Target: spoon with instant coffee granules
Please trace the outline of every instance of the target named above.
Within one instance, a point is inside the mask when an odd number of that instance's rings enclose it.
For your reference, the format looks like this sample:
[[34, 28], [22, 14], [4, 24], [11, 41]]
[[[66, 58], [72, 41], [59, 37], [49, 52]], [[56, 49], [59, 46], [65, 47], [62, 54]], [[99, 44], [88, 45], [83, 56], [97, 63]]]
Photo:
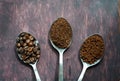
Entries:
[[41, 81], [38, 71], [36, 67], [36, 63], [38, 62], [40, 55], [40, 49], [38, 41], [30, 34], [25, 32], [21, 32], [23, 33], [20, 33], [16, 40], [16, 51], [20, 60], [24, 62], [26, 64], [30, 64], [28, 65], [32, 66], [34, 72], [36, 77], [36, 81]]
[[96, 34], [95, 34], [91, 36], [86, 39], [82, 45], [80, 51], [80, 55], [83, 66], [83, 69], [79, 77], [78, 81], [82, 81], [84, 75], [86, 70], [88, 70], [86, 69], [97, 64], [100, 62], [103, 56], [104, 48], [104, 43], [103, 39], [100, 35]]
[[66, 49], [69, 48], [70, 44], [71, 44], [72, 36], [72, 30], [70, 25], [67, 21], [67, 20], [63, 18], [59, 18], [52, 24], [49, 34], [49, 38], [50, 42], [55, 49], [59, 52], [59, 81], [63, 81], [63, 54]]

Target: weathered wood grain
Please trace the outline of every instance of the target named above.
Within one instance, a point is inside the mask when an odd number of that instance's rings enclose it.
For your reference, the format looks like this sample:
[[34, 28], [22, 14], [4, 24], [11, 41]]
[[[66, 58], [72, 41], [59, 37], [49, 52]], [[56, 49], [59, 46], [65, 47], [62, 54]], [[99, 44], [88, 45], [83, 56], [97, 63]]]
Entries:
[[83, 81], [119, 81], [120, 79], [120, 46], [120, 29], [118, 25], [118, 1], [116, 0], [0, 0], [0, 81], [35, 81], [35, 77], [32, 71], [32, 68], [21, 63], [17, 58], [14, 50], [15, 40], [18, 34], [23, 31], [31, 33], [34, 36], [38, 39], [40, 44], [41, 50], [41, 56], [39, 61], [37, 65], [39, 73], [41, 77], [42, 81], [57, 81], [58, 79], [58, 55], [56, 51], [50, 46], [48, 39], [48, 33], [51, 25], [58, 17], [62, 17], [66, 18], [71, 25], [72, 26], [73, 34], [73, 40], [70, 48], [65, 52], [64, 57], [64, 81], [77, 81], [78, 77], [81, 72], [82, 68], [82, 65], [79, 58], [79, 51], [80, 47], [85, 39], [89, 36], [95, 33], [98, 33], [103, 36], [105, 43], [105, 51], [103, 60], [97, 66], [89, 68], [86, 73], [84, 78]]

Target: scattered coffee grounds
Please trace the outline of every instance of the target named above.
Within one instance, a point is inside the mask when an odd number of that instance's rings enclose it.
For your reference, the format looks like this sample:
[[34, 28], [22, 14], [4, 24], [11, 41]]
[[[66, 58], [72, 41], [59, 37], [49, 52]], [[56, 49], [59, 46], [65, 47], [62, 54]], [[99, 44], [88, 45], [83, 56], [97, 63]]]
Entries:
[[87, 63], [91, 64], [95, 62], [103, 56], [104, 48], [104, 43], [103, 39], [100, 35], [96, 34], [94, 35], [93, 35], [87, 38], [83, 44], [80, 50], [80, 56], [83, 61]]
[[22, 32], [18, 37], [16, 41], [16, 51], [17, 51], [19, 56], [22, 61], [24, 61], [24, 63], [34, 63], [39, 59], [40, 55], [40, 48], [38, 44], [37, 45], [36, 40], [31, 34], [24, 32]]
[[72, 30], [70, 25], [67, 21], [66, 19], [62, 18], [58, 18], [52, 25], [50, 31], [50, 38], [55, 45], [60, 48], [65, 48], [69, 47], [70, 41], [71, 43], [72, 34]]

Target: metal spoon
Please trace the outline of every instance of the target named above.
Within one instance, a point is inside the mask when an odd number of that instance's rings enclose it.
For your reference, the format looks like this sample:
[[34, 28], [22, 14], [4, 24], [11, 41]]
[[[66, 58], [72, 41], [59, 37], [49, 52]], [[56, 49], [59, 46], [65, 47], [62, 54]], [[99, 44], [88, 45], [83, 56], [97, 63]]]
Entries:
[[[24, 62], [22, 63], [29, 64], [31, 66], [32, 66], [36, 79], [36, 81], [41, 81], [38, 71], [36, 65], [38, 61], [38, 59], [33, 63], [27, 63], [21, 58], [21, 54], [18, 52], [17, 52], [18, 54], [19, 59], [22, 61]], [[35, 46], [38, 46], [39, 48], [39, 43], [36, 39], [34, 42]], [[17, 49], [15, 50], [17, 51]], [[24, 33], [24, 32], [23, 31], [23, 33]], [[18, 39], [18, 38], [17, 37], [17, 39]], [[17, 41], [16, 40], [16, 42], [17, 42]], [[17, 48], [17, 47], [16, 46], [16, 48]]]
[[72, 29], [70, 25], [67, 21], [67, 20], [63, 18], [59, 18], [55, 21], [54, 22], [51, 27], [49, 34], [49, 38], [50, 42], [55, 49], [59, 52], [59, 81], [63, 81], [63, 54], [68, 47], [69, 49], [70, 44], [71, 46], [72, 34]]
[[[59, 55], [59, 80], [57, 81], [63, 81], [63, 54], [67, 48], [61, 49], [63, 48], [58, 48], [57, 45], [56, 47], [50, 38], [50, 41], [53, 47], [58, 51]], [[71, 42], [70, 43], [68, 47], [70, 46]]]
[[78, 79], [78, 81], [82, 81], [82, 80], [87, 69], [88, 68], [97, 64], [102, 60], [100, 59], [95, 62], [96, 63], [90, 64], [89, 64], [85, 62], [81, 59], [83, 66], [82, 72], [81, 73]]
[[[104, 52], [104, 41], [103, 41], [103, 38], [100, 35], [97, 34], [95, 34], [89, 37], [88, 37], [88, 39], [86, 39], [86, 41], [83, 43], [83, 45], [82, 45], [81, 50], [82, 50], [81, 55], [82, 55], [82, 53], [84, 53], [83, 49], [88, 52], [85, 52], [85, 54], [90, 53], [90, 49], [92, 49], [92, 50], [101, 51], [99, 52], [101, 55], [100, 57], [99, 56], [97, 60], [93, 61], [92, 63], [90, 63], [83, 60], [81, 56], [81, 60], [83, 65], [83, 68], [82, 71], [78, 79], [78, 81], [82, 81], [82, 80], [87, 69], [88, 68], [97, 64], [101, 61], [102, 58], [104, 56], [102, 54]], [[89, 50], [85, 50], [86, 49], [86, 46], [85, 45], [87, 45], [87, 48], [90, 48]], [[96, 46], [97, 50], [95, 49], [95, 47], [94, 48], [90, 46]], [[93, 44], [97, 44], [97, 45], [93, 45]], [[99, 44], [102, 44], [99, 46]], [[94, 43], [93, 42], [94, 41]], [[95, 41], [97, 41], [95, 42]], [[98, 44], [98, 43], [100, 43]], [[98, 48], [100, 48], [98, 49]], [[95, 55], [94, 55], [95, 56]], [[93, 56], [92, 57], [93, 57]], [[88, 58], [88, 57], [87, 58]]]

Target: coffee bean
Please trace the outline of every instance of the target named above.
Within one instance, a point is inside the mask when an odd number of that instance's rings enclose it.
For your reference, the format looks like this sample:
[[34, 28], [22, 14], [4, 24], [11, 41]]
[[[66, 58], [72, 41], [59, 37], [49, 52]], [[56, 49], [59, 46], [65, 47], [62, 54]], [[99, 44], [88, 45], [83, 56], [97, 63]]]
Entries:
[[18, 49], [21, 45], [20, 43], [17, 43], [17, 44]]
[[39, 55], [40, 54], [40, 50], [37, 50], [36, 54]]
[[18, 47], [18, 52], [21, 54], [25, 53], [24, 52], [24, 50], [21, 46], [19, 49]]
[[23, 61], [26, 63], [30, 63], [31, 62], [30, 59], [28, 59]]
[[37, 52], [38, 48], [39, 47], [35, 47], [33, 51], [35, 54]]
[[27, 39], [25, 35], [23, 38], [23, 40], [26, 40]]
[[28, 52], [32, 52], [33, 51], [33, 47], [28, 47]]
[[40, 57], [40, 55], [37, 55], [36, 58], [39, 59]]
[[30, 62], [34, 62], [35, 58], [34, 60], [34, 57], [30, 57]]
[[22, 60], [26, 60], [29, 56], [28, 56], [24, 54], [22, 55], [21, 56]]
[[21, 37], [19, 37], [20, 42], [22, 40], [24, 39]]
[[21, 40], [20, 43], [22, 47], [24, 43], [24, 42]]
[[31, 40], [28, 44], [29, 46], [33, 46], [33, 42]]
[[27, 33], [23, 32], [19, 35], [22, 37]]
[[28, 39], [27, 38], [26, 43], [29, 43], [30, 41], [30, 39]]
[[26, 46], [28, 45], [25, 43], [23, 43], [24, 48]]
[[29, 38], [32, 42], [34, 39], [34, 37], [30, 35]]

